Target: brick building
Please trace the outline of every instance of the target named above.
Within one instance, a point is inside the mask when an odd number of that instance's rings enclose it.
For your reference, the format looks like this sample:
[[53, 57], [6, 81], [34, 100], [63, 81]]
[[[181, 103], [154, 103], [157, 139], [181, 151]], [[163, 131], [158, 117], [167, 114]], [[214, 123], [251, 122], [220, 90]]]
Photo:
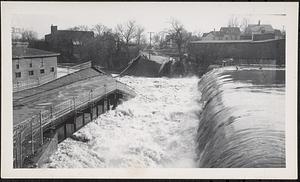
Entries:
[[28, 43], [13, 43], [12, 50], [12, 70], [13, 76], [12, 75], [13, 84], [13, 90], [18, 91], [37, 86], [43, 84], [52, 80], [56, 79], [57, 75], [57, 57], [60, 54], [47, 51], [32, 48], [28, 48]]
[[63, 30], [59, 30], [58, 31], [57, 26], [52, 26], [51, 24], [51, 33], [46, 35], [45, 36], [45, 41], [47, 45], [48, 49], [48, 50], [61, 53], [60, 54], [58, 58], [58, 62], [65, 62], [76, 63], [88, 61], [86, 60], [90, 58], [89, 57], [88, 52], [84, 49], [87, 44], [94, 38], [94, 33], [91, 31], [85, 31]]

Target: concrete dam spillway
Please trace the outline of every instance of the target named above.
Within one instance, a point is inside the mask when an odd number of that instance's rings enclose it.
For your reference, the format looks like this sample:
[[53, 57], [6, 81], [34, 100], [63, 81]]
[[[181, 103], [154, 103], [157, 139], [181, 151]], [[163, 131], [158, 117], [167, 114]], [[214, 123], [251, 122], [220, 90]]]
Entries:
[[237, 168], [270, 168], [285, 167], [285, 105], [285, 70], [236, 70], [231, 70], [214, 70], [204, 75], [199, 83], [199, 89], [202, 94], [200, 103], [204, 105], [200, 117], [197, 138], [198, 167]]
[[117, 78], [118, 80], [134, 88], [137, 94], [135, 98], [125, 102], [91, 122], [75, 133], [74, 137], [86, 139], [84, 141], [68, 138], [58, 145], [58, 149], [42, 167], [51, 168], [117, 168], [136, 167], [140, 168], [165, 167], [206, 168], [270, 168], [285, 167], [285, 133], [284, 129], [285, 71], [278, 69], [243, 68], [238, 70], [234, 67], [227, 67], [210, 71], [199, 79], [195, 77], [179, 78], [157, 78], [126, 76]]

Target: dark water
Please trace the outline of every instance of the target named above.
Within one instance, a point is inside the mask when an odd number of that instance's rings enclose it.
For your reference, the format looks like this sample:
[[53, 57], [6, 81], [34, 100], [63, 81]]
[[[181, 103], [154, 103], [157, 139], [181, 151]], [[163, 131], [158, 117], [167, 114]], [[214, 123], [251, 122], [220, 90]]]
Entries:
[[211, 167], [222, 168], [226, 167], [241, 168], [272, 168], [285, 167], [285, 70], [258, 70], [237, 70], [228, 68], [226, 69], [213, 70], [202, 77], [199, 83], [199, 89], [202, 93], [201, 102], [203, 106], [203, 110], [200, 116], [200, 121], [198, 130], [197, 147], [199, 167]]

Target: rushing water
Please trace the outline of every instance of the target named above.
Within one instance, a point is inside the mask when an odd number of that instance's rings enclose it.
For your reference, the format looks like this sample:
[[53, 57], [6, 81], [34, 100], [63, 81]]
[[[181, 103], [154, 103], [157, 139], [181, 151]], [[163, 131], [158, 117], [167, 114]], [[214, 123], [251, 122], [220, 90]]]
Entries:
[[238, 70], [227, 68], [214, 70], [203, 76], [200, 80], [196, 77], [186, 78], [146, 78], [125, 76], [119, 80], [135, 88], [138, 96], [128, 101], [124, 102], [114, 110], [109, 111], [90, 123], [74, 134], [78, 137], [85, 138], [86, 142], [76, 141], [69, 138], [59, 144], [58, 150], [43, 167], [65, 168], [102, 167], [116, 168], [123, 167], [217, 167], [285, 167], [285, 70]]
[[199, 83], [199, 88], [202, 94], [201, 101], [203, 105], [203, 112], [201, 113], [198, 134], [198, 151], [199, 155], [198, 164], [199, 167], [285, 167], [285, 70], [227, 70], [214, 70], [203, 77]]
[[90, 168], [101, 167], [117, 168], [122, 167], [196, 167], [195, 161], [196, 155], [196, 135], [199, 121], [198, 118], [200, 107], [197, 102], [199, 95], [197, 88], [198, 78], [194, 77], [190, 78], [147, 78], [126, 76], [119, 79], [123, 82], [135, 88], [138, 96], [121, 104], [116, 109], [99, 116], [95, 121], [88, 124], [77, 132], [75, 135], [88, 139], [88, 142], [82, 142], [73, 140], [69, 138], [58, 145], [58, 151], [51, 156], [50, 161], [42, 167], [67, 168], [79, 168], [86, 167]]

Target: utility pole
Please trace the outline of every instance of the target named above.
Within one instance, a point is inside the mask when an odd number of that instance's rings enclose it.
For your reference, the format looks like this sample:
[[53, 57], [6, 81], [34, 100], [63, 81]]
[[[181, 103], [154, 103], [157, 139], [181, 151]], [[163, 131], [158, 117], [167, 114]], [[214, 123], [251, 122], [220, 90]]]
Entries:
[[152, 36], [151, 38], [152, 33], [155, 33], [153, 32], [148, 32], [150, 35], [150, 40], [149, 53], [149, 59], [150, 61], [150, 57], [151, 53], [150, 54], [151, 48], [151, 44]]

